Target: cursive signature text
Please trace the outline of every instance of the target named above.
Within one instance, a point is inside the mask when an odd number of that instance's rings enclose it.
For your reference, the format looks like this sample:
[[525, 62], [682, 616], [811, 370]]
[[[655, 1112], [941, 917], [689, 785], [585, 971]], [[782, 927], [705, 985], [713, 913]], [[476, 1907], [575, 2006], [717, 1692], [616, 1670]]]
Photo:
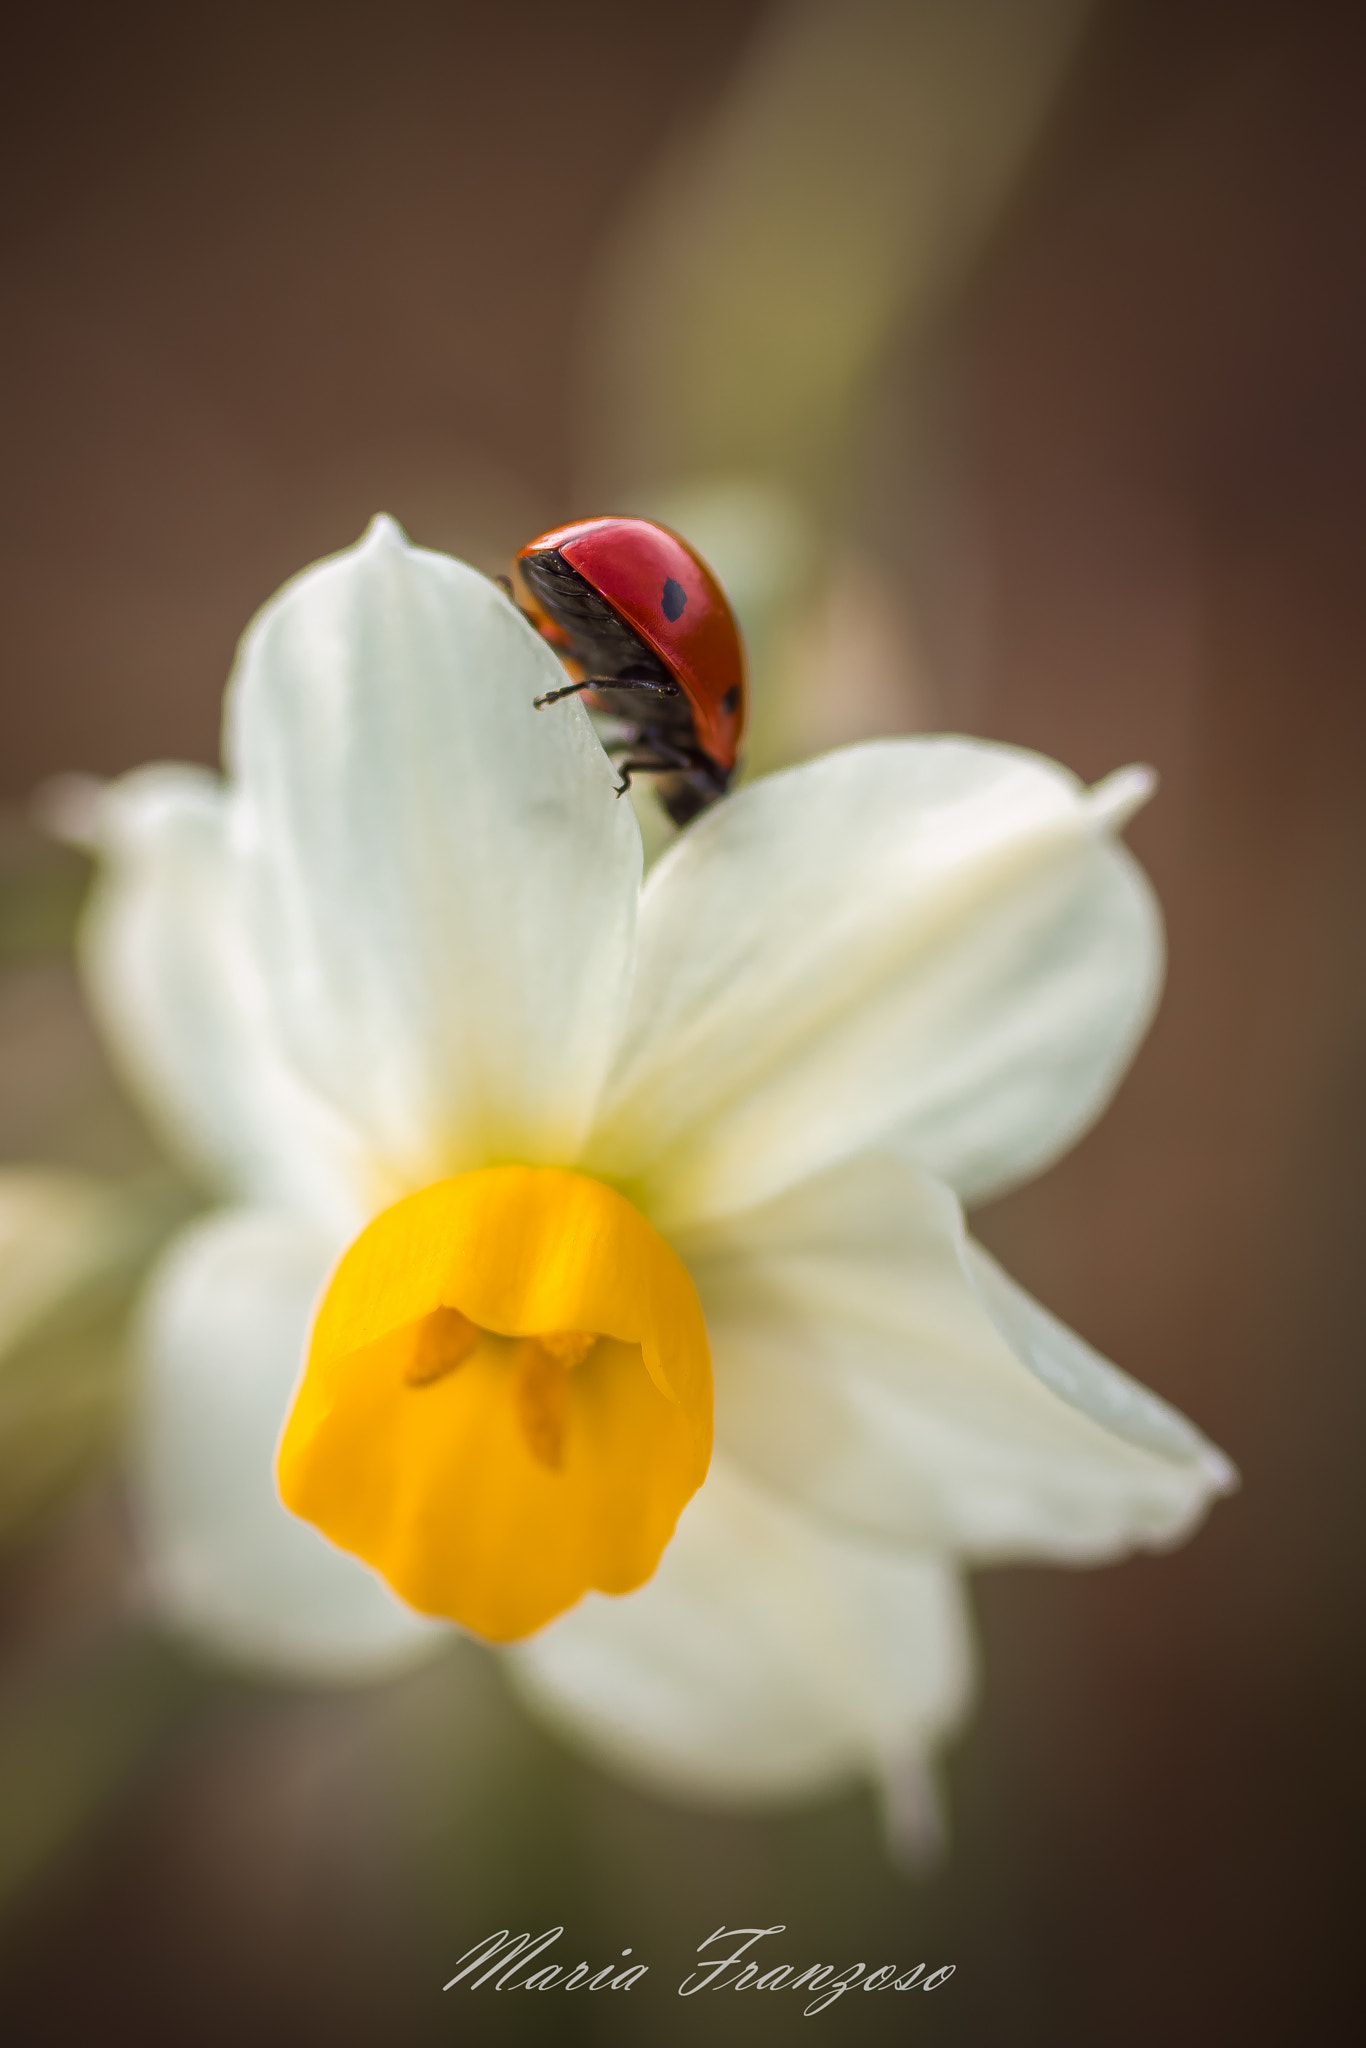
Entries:
[[[526, 1976], [522, 1973], [562, 1936], [565, 1928], [558, 1926], [544, 1932], [534, 1943], [528, 1933], [515, 1936], [503, 1929], [479, 1942], [461, 1958], [456, 1973], [442, 1988], [447, 1991], [469, 1977], [468, 1990], [480, 1990], [492, 1977], [495, 1990], [515, 1989], [544, 1991], [553, 1988], [569, 1991], [610, 1989], [629, 1991], [647, 1972], [647, 1964], [622, 1965], [619, 1960], [593, 1972], [585, 1962], [570, 1966], [548, 1962]], [[624, 1948], [621, 1956], [630, 1956], [631, 1948]]]
[[[765, 1968], [746, 1954], [758, 1941], [785, 1931], [785, 1926], [725, 1928], [724, 1924], [698, 1946], [699, 1955], [724, 1939], [739, 1941], [724, 1957], [712, 1958], [680, 1983], [679, 1996], [691, 1996], [705, 1990], [807, 1991], [816, 1994], [802, 2009], [807, 2017], [820, 2012], [851, 1988], [872, 1991], [936, 1990], [954, 1974], [955, 1964], [941, 1965], [927, 1975], [925, 1963], [915, 1965], [904, 1975], [897, 1975], [901, 1966], [887, 1963], [871, 1970], [864, 1962], [853, 1963], [838, 1974], [834, 1964], [811, 1965], [799, 1971], [791, 1963]], [[727, 1982], [723, 1974], [734, 1966], [739, 1973]]]

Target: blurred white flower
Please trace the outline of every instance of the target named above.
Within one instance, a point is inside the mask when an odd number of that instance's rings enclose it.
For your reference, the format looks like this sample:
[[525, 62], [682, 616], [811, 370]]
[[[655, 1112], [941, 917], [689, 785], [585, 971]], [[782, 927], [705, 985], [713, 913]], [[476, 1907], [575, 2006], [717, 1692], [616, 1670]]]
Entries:
[[91, 1284], [121, 1266], [132, 1234], [122, 1204], [114, 1193], [87, 1176], [43, 1167], [8, 1167], [0, 1170], [0, 1361], [9, 1357], [56, 1311]]
[[[360, 1677], [430, 1652], [448, 1632], [393, 1593], [503, 1640], [525, 1691], [617, 1767], [700, 1796], [788, 1796], [866, 1769], [915, 1800], [916, 1762], [964, 1709], [970, 1677], [958, 1565], [1013, 1557], [1095, 1561], [1181, 1538], [1231, 1473], [1196, 1430], [1046, 1315], [970, 1241], [959, 1208], [1041, 1170], [1100, 1112], [1146, 1025], [1160, 981], [1160, 924], [1147, 884], [1113, 833], [1148, 790], [1140, 770], [1088, 790], [1040, 757], [967, 740], [904, 740], [853, 747], [739, 791], [687, 829], [642, 886], [639, 829], [581, 707], [532, 708], [558, 677], [552, 656], [490, 583], [377, 521], [360, 546], [299, 576], [250, 627], [228, 697], [225, 782], [192, 768], [149, 768], [105, 790], [96, 825], [105, 865], [84, 933], [89, 986], [126, 1070], [172, 1142], [224, 1199], [174, 1245], [153, 1283], [144, 1318], [139, 1500], [150, 1575], [167, 1613], [221, 1650], [305, 1674]], [[280, 1505], [272, 1465], [298, 1387], [279, 1467], [285, 1490], [336, 1542]]]
[[139, 1273], [169, 1221], [165, 1199], [148, 1186], [104, 1184], [72, 1171], [37, 1166], [0, 1169], [0, 1538], [9, 1539], [96, 1464], [118, 1429], [124, 1404], [125, 1378], [117, 1336], [119, 1320]]

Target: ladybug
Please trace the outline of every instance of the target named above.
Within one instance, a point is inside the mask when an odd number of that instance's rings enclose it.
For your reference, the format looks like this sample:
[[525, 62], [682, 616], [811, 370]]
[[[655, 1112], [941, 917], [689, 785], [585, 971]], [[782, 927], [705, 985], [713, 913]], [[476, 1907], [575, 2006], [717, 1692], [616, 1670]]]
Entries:
[[733, 614], [717, 579], [695, 550], [667, 528], [640, 518], [602, 517], [555, 528], [523, 546], [513, 562], [526, 617], [581, 679], [535, 700], [538, 709], [577, 693], [591, 692], [591, 706], [622, 721], [625, 731], [609, 748], [624, 753], [618, 797], [630, 787], [632, 772], [655, 774], [657, 794], [674, 823], [683, 825], [725, 793], [735, 771], [748, 708], [744, 649]]

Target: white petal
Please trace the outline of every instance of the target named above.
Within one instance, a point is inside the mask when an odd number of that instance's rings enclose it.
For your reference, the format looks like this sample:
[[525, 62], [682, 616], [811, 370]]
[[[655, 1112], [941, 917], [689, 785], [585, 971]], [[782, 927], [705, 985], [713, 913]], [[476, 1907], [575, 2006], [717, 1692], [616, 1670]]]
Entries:
[[952, 1193], [890, 1155], [869, 1155], [838, 1166], [753, 1211], [677, 1241], [699, 1288], [714, 1348], [717, 1444], [762, 1480], [839, 1524], [889, 1541], [957, 1552], [979, 1561], [1018, 1558], [1094, 1561], [1179, 1540], [1233, 1479], [1229, 1465], [1183, 1417], [1114, 1368], [1022, 1292], [967, 1237]]
[[305, 1680], [349, 1681], [385, 1676], [443, 1649], [452, 1632], [406, 1609], [373, 1572], [284, 1510], [274, 1488], [274, 1452], [300, 1366], [312, 1309], [335, 1252], [329, 1237], [261, 1212], [221, 1213], [182, 1235], [153, 1281], [140, 1348], [143, 1370], [137, 1437], [137, 1501], [154, 1599], [173, 1624], [220, 1655]]
[[414, 1185], [500, 1157], [563, 1160], [575, 1156], [620, 1026], [631, 963], [641, 856], [639, 830], [582, 708], [573, 700], [536, 712], [532, 699], [564, 681], [554, 657], [492, 584], [462, 564], [408, 546], [393, 523], [379, 519], [358, 548], [308, 570], [267, 606], [244, 638], [229, 703], [229, 757], [242, 782], [241, 831], [265, 976], [297, 1068], [361, 1131], [401, 1184]]
[[229, 845], [229, 800], [221, 782], [200, 769], [164, 766], [131, 775], [101, 791], [94, 817], [95, 842], [104, 859], [82, 928], [81, 951], [89, 991], [127, 1078], [169, 1145], [196, 1173], [221, 1190], [296, 1207], [354, 1230], [367, 1212], [364, 1167], [339, 1120], [286, 1068], [276, 1047], [256, 966], [243, 926], [240, 864]]
[[898, 1129], [925, 1166], [966, 1196], [981, 1197], [1040, 1168], [1072, 1142], [1105, 1102], [1147, 1025], [1161, 978], [1160, 919], [1141, 871], [1110, 835], [1139, 792], [1132, 773], [1088, 795], [1070, 774], [1031, 754], [963, 739], [887, 741], [848, 749], [746, 788], [693, 825], [651, 874], [642, 900], [637, 981], [619, 1066], [589, 1156], [596, 1168], [632, 1182], [662, 1227], [749, 1204]]
[[1193, 1464], [1203, 1470], [1212, 1494], [1233, 1490], [1238, 1479], [1232, 1464], [1174, 1408], [1110, 1363], [1025, 1291], [992, 1258], [981, 1245], [963, 1235], [962, 1246], [967, 1271], [981, 1303], [1017, 1357], [1057, 1396], [1122, 1440], [1175, 1462]]
[[904, 1779], [908, 1759], [922, 1755], [962, 1716], [971, 1687], [971, 1652], [961, 1593], [953, 1571], [938, 1558], [905, 1556], [831, 1535], [784, 1507], [717, 1459], [647, 1587], [621, 1599], [590, 1594], [579, 1606], [508, 1656], [527, 1697], [610, 1767], [667, 1793], [726, 1801], [757, 1801], [822, 1790], [861, 1773]]

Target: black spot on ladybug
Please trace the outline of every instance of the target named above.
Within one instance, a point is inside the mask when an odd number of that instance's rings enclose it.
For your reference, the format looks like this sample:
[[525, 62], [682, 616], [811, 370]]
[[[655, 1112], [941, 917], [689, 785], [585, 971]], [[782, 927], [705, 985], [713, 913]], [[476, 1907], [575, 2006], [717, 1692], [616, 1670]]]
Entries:
[[681, 616], [687, 604], [687, 593], [679, 582], [669, 577], [664, 583], [662, 597], [662, 609], [666, 618], [671, 622], [677, 621]]
[[725, 693], [722, 699], [722, 711], [728, 715], [733, 714], [738, 707], [740, 696], [740, 690], [738, 685], [732, 685]]

